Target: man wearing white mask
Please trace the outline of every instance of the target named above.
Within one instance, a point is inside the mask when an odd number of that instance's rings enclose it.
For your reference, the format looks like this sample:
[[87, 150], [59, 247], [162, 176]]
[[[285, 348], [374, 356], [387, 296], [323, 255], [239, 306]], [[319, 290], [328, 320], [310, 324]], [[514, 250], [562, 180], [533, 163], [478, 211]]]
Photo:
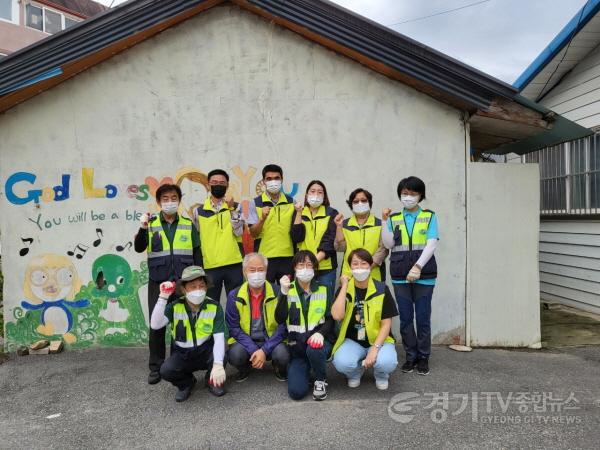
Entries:
[[294, 255], [293, 263], [295, 278], [293, 283], [288, 276], [282, 277], [280, 281], [281, 291], [275, 313], [277, 322], [286, 324], [288, 334], [287, 341], [291, 359], [288, 368], [288, 395], [295, 400], [299, 400], [305, 397], [309, 390], [311, 373], [314, 381], [313, 388], [313, 400], [324, 400], [327, 396], [326, 367], [332, 344], [335, 340], [334, 329], [334, 323], [330, 311], [333, 292], [327, 286], [319, 282], [315, 276], [315, 271], [318, 266], [318, 261], [315, 255], [307, 250], [301, 250]]
[[160, 294], [151, 317], [151, 328], [155, 330], [163, 328], [170, 323], [173, 342], [170, 357], [161, 365], [160, 376], [179, 388], [175, 398], [178, 403], [187, 400], [197, 381], [193, 374], [196, 370], [206, 370], [205, 383], [211, 393], [217, 397], [226, 394], [223, 387], [226, 379], [225, 365], [225, 322], [222, 308], [218, 302], [206, 296], [209, 281], [203, 269], [198, 266], [190, 266], [183, 270], [180, 287], [185, 294], [175, 302], [167, 304], [167, 300], [174, 292], [176, 287], [175, 283], [168, 281], [160, 284]]
[[242, 263], [244, 276], [246, 280], [239, 288], [233, 290], [229, 293], [226, 308], [226, 322], [230, 333], [228, 359], [231, 364], [238, 369], [237, 382], [241, 382], [247, 379], [251, 369], [263, 369], [266, 361], [270, 359], [275, 370], [275, 375], [278, 380], [283, 381], [287, 379], [287, 367], [289, 360], [289, 353], [284, 341], [286, 334], [285, 325], [276, 323], [275, 310], [277, 305], [278, 287], [265, 280], [269, 262], [266, 257], [259, 253], [250, 253], [245, 256]]
[[254, 239], [254, 250], [264, 255], [270, 261], [267, 273], [267, 280], [272, 283], [278, 281], [282, 276], [291, 274], [292, 268], [292, 258], [294, 254], [294, 244], [292, 240], [291, 229], [297, 215], [300, 215], [303, 207], [302, 203], [294, 204], [294, 199], [282, 191], [283, 173], [281, 166], [270, 164], [263, 167], [262, 176], [266, 191], [251, 201], [249, 207], [249, 215], [247, 221], [251, 234]]
[[416, 365], [418, 375], [429, 375], [429, 360], [431, 349], [431, 302], [437, 276], [437, 264], [434, 254], [439, 238], [437, 216], [433, 211], [421, 208], [419, 204], [425, 197], [425, 183], [414, 175], [400, 181], [397, 188], [397, 194], [404, 207], [402, 212], [392, 214], [390, 209], [384, 209], [382, 215], [384, 222], [382, 236], [385, 246], [391, 250], [390, 263], [390, 272], [400, 316], [400, 328], [403, 344], [406, 354], [406, 360], [402, 367], [404, 373], [411, 373]]
[[[190, 219], [180, 216], [178, 212], [182, 194], [179, 186], [171, 184], [163, 184], [156, 190], [156, 200], [161, 212], [155, 216], [148, 213], [143, 214], [140, 220], [140, 228], [134, 240], [134, 247], [137, 253], [148, 252], [148, 267], [149, 271], [148, 292], [148, 311], [151, 316], [159, 294], [159, 287], [162, 282], [179, 280], [184, 268], [193, 264], [201, 265], [200, 241], [198, 232]], [[165, 358], [165, 328], [149, 330], [149, 369], [148, 384], [157, 384], [160, 380], [160, 368]]]

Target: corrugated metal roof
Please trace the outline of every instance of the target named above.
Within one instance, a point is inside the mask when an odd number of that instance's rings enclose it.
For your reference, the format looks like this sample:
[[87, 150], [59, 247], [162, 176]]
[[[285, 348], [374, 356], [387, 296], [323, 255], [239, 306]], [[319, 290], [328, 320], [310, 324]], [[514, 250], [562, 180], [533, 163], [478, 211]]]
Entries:
[[[232, 1], [242, 6], [247, 5], [306, 29], [389, 67], [429, 87], [433, 91], [461, 102], [474, 110], [488, 107], [492, 100], [498, 97], [510, 98], [517, 92], [511, 86], [398, 33], [355, 14], [331, 2], [320, 0], [289, 0], [283, 1], [261, 0]], [[98, 50], [188, 9], [207, 2], [202, 0], [132, 0], [8, 56], [0, 62], [0, 93], [10, 93], [45, 73]]]

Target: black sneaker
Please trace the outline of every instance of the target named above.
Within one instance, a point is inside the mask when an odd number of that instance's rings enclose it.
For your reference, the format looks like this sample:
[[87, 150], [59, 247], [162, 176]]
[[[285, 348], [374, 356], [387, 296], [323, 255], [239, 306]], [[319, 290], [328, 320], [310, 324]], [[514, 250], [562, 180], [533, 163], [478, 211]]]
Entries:
[[157, 371], [151, 371], [148, 376], [148, 384], [153, 385], [158, 383], [161, 381], [161, 377], [159, 372]]
[[417, 373], [420, 375], [428, 375], [430, 372], [428, 364], [428, 359], [426, 358], [422, 358], [417, 361]]
[[226, 392], [223, 386], [219, 386], [219, 387], [213, 385], [209, 383], [208, 388], [209, 392], [215, 396], [218, 397], [224, 396]]
[[196, 379], [194, 376], [193, 379], [192, 384], [188, 387], [183, 389], [179, 389], [176, 394], [175, 399], [176, 402], [182, 402], [188, 399], [196, 383]]
[[413, 372], [414, 367], [416, 362], [407, 360], [402, 366], [401, 369], [403, 373], [409, 373]]
[[238, 372], [236, 376], [235, 381], [239, 383], [244, 382], [248, 377], [250, 373], [250, 368], [247, 368], [243, 369], [238, 369]]
[[322, 381], [318, 380], [314, 382], [313, 395], [313, 399], [317, 401], [325, 400], [327, 397], [327, 393], [326, 389], [328, 385], [325, 381]]
[[277, 368], [274, 368], [274, 373], [277, 380], [283, 382], [287, 381], [287, 373], [284, 371]]

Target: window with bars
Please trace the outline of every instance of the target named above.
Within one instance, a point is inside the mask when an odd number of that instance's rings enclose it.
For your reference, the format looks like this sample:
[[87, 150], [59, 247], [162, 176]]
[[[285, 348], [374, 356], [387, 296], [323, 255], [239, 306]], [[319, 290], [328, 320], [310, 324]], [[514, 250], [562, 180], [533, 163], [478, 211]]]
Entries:
[[563, 215], [567, 214], [578, 215], [600, 214], [600, 133], [590, 137], [547, 148], [523, 156], [524, 163], [538, 163], [540, 168], [540, 206], [542, 215]]

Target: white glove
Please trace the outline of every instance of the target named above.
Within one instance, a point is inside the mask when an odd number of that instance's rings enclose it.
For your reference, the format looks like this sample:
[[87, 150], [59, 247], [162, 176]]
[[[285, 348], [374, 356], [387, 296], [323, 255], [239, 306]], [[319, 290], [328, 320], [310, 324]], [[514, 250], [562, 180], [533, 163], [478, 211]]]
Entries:
[[324, 341], [324, 337], [321, 333], [317, 332], [316, 332], [308, 339], [307, 343], [311, 348], [315, 349], [319, 349], [323, 347]]
[[419, 268], [416, 265], [412, 267], [407, 276], [406, 279], [409, 282], [413, 282], [419, 279], [421, 275], [421, 269]]
[[175, 291], [176, 285], [174, 282], [167, 281], [160, 284], [160, 292], [159, 297], [164, 299], [168, 299], [173, 293]]
[[214, 386], [218, 387], [222, 386], [225, 382], [226, 378], [226, 373], [223, 364], [218, 363], [214, 363], [210, 374], [210, 378], [209, 382]]
[[291, 281], [290, 278], [286, 275], [284, 275], [280, 280], [280, 284], [281, 292], [282, 294], [287, 295], [289, 291], [291, 285]]
[[141, 216], [140, 220], [140, 224], [141, 228], [147, 229], [148, 227], [148, 226], [150, 215], [149, 213], [145, 213]]

